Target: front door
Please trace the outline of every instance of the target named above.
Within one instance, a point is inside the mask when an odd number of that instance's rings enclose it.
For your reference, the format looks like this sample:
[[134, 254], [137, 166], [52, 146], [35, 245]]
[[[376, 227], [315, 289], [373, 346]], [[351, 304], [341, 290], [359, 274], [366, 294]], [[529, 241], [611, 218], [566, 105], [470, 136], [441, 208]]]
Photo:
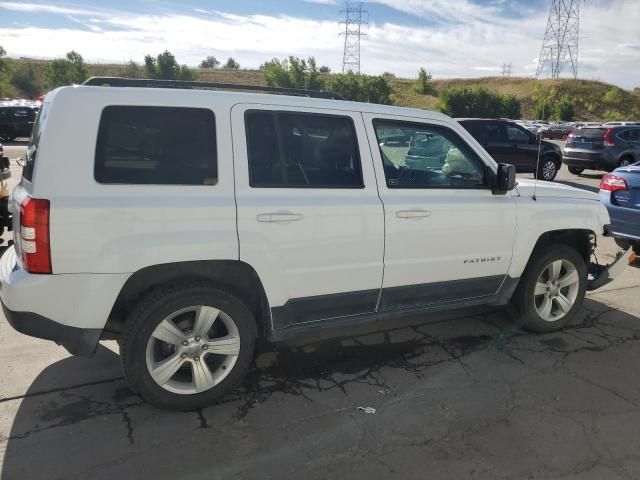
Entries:
[[509, 157], [505, 163], [510, 163], [516, 166], [517, 170], [523, 172], [535, 172], [537, 163], [538, 151], [539, 146], [534, 135], [529, 132], [525, 129], [514, 124], [505, 124], [505, 132], [509, 148]]
[[[385, 311], [462, 302], [468, 300], [479, 301], [498, 292], [505, 279], [511, 259], [516, 225], [516, 204], [512, 195], [493, 195], [489, 186], [484, 162], [463, 139], [463, 135], [447, 124], [436, 120], [428, 122], [422, 119], [409, 120], [405, 117], [393, 117], [368, 114], [364, 116], [371, 143], [380, 193], [384, 205], [386, 232], [383, 290], [379, 310]], [[443, 159], [440, 165], [427, 162], [414, 162], [415, 168], [406, 166], [407, 148], [385, 142], [387, 136], [414, 138], [418, 135], [425, 136], [442, 148], [439, 157]]]
[[232, 121], [240, 259], [253, 267], [264, 285], [272, 313], [273, 328], [280, 329], [301, 323], [342, 318], [375, 311], [382, 282], [384, 235], [383, 207], [378, 195], [372, 161], [362, 118], [359, 113], [321, 109], [261, 105], [236, 105], [232, 110]]

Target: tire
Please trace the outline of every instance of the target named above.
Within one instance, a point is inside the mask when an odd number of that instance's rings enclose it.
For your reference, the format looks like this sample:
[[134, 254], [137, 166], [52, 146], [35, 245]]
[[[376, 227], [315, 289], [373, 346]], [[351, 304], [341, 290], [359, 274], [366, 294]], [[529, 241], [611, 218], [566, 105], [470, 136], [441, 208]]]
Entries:
[[[585, 296], [587, 280], [587, 268], [584, 260], [578, 251], [571, 247], [561, 244], [553, 244], [538, 250], [534, 254], [526, 268], [519, 285], [511, 301], [510, 309], [517, 323], [524, 328], [531, 331], [543, 333], [555, 331], [563, 328], [571, 321], [579, 309]], [[561, 282], [571, 280], [576, 275], [575, 283], [556, 289], [553, 283], [553, 265], [560, 265], [559, 274], [556, 278]], [[548, 316], [544, 317], [545, 307], [550, 304]], [[550, 289], [543, 292], [540, 285], [544, 285]], [[560, 295], [565, 298], [559, 300]]]
[[580, 175], [584, 170], [584, 168], [574, 167], [569, 166], [568, 169], [568, 171], [572, 174], [576, 175]]
[[[243, 378], [253, 360], [257, 328], [254, 317], [244, 303], [228, 292], [202, 284], [195, 283], [170, 286], [156, 290], [142, 299], [131, 312], [123, 334], [119, 340], [122, 367], [129, 385], [147, 402], [159, 408], [183, 411], [190, 411], [209, 405], [224, 396]], [[200, 318], [200, 331], [205, 332], [200, 338], [195, 330], [196, 318]]]
[[626, 240], [628, 239], [618, 238], [614, 237], [614, 240], [619, 247], [624, 250], [626, 250], [630, 247], [632, 247], [634, 252], [636, 255], [640, 255], [640, 242], [636, 241]]
[[553, 181], [557, 175], [559, 169], [558, 164], [555, 158], [548, 156], [543, 158], [540, 164], [536, 177], [543, 180], [548, 181]]
[[634, 163], [634, 159], [631, 157], [625, 156], [619, 160], [618, 167], [625, 167], [630, 165]]

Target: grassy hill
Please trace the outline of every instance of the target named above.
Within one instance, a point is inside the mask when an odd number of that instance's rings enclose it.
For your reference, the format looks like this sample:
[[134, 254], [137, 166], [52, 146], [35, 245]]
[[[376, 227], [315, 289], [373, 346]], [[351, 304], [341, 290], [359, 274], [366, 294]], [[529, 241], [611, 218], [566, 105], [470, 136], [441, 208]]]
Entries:
[[[633, 92], [625, 90], [609, 84], [589, 80], [551, 79], [538, 81], [530, 78], [512, 77], [490, 77], [467, 79], [434, 79], [435, 95], [419, 95], [413, 88], [414, 80], [389, 77], [388, 80], [392, 88], [392, 100], [395, 105], [431, 109], [437, 109], [439, 92], [449, 87], [484, 87], [499, 93], [515, 95], [522, 103], [523, 118], [531, 118], [534, 99], [537, 90], [552, 91], [559, 97], [567, 96], [574, 106], [576, 120], [640, 120], [640, 88], [636, 88]], [[224, 70], [198, 69], [199, 79], [205, 81], [259, 85], [265, 84], [262, 72], [255, 70]], [[127, 65], [94, 64], [88, 66], [91, 76], [126, 76]], [[30, 61], [43, 77], [47, 61]]]

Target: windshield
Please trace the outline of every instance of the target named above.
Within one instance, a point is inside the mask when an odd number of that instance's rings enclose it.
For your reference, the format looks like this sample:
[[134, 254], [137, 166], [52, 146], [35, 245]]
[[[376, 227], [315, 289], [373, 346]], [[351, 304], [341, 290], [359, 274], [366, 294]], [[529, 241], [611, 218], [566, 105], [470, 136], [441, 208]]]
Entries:
[[37, 117], [26, 153], [25, 164], [23, 171], [22, 177], [29, 181], [32, 181], [33, 174], [36, 158], [37, 151], [40, 140], [45, 128], [50, 103], [48, 102], [43, 104], [41, 109]]

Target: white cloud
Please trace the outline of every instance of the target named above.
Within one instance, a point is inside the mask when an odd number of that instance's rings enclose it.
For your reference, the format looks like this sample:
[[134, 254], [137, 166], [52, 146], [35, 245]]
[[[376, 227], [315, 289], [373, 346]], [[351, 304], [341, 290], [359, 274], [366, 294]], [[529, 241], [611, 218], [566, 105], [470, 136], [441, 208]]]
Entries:
[[[27, 12], [61, 8], [66, 11], [45, 10], [49, 13], [62, 15], [80, 24], [78, 28], [0, 27], [0, 43], [12, 56], [57, 57], [74, 48], [90, 60], [123, 62], [133, 59], [141, 62], [145, 54], [171, 50], [180, 62], [196, 65], [209, 54], [222, 58], [233, 56], [245, 67], [256, 67], [270, 58], [292, 55], [316, 57], [318, 62], [340, 71], [343, 43], [338, 22], [280, 15], [240, 15], [208, 10], [187, 13], [141, 14], [100, 10], [90, 11], [40, 4], [3, 2], [0, 7]], [[532, 75], [535, 71], [546, 20], [546, 11], [532, 12], [518, 19], [497, 15], [502, 7], [496, 2], [482, 6], [463, 0], [374, 0], [426, 19], [434, 9], [439, 9], [438, 21], [417, 25], [386, 24], [382, 18], [371, 18], [366, 37], [362, 38], [362, 66], [365, 73], [393, 72], [400, 76], [415, 76], [422, 65], [438, 77], [472, 77], [485, 73], [498, 74], [503, 63], [513, 63], [513, 75]], [[597, 78], [627, 87], [640, 86], [640, 48], [636, 31], [640, 10], [640, 1], [625, 3], [626, 14], [622, 17], [615, 5], [594, 2], [584, 4], [581, 24], [580, 71], [585, 78]], [[25, 14], [24, 25], [30, 18]]]

